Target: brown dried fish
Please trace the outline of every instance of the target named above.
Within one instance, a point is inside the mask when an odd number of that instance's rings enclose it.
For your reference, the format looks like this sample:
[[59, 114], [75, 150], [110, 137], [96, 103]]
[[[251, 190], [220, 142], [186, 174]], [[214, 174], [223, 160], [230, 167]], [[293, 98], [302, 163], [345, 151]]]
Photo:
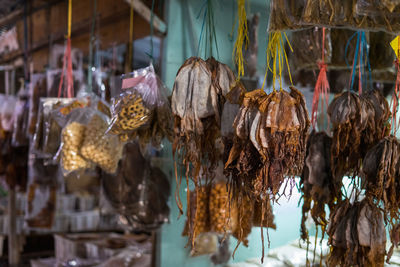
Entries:
[[329, 243], [331, 246], [331, 252], [328, 259], [328, 266], [384, 266], [386, 239], [386, 232], [382, 213], [379, 208], [372, 204], [367, 198], [362, 201], [351, 204], [349, 200], [343, 201], [333, 212], [330, 217], [330, 223], [327, 232], [329, 236]]

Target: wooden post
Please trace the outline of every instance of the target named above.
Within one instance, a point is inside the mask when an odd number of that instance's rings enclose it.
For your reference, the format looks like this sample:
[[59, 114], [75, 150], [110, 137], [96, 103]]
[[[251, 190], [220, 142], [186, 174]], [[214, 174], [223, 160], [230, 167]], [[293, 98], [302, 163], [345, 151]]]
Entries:
[[16, 219], [17, 215], [16, 206], [16, 194], [15, 187], [14, 189], [10, 189], [8, 193], [8, 250], [9, 266], [11, 267], [15, 267], [19, 265], [20, 257], [18, 242], [18, 237], [16, 231]]

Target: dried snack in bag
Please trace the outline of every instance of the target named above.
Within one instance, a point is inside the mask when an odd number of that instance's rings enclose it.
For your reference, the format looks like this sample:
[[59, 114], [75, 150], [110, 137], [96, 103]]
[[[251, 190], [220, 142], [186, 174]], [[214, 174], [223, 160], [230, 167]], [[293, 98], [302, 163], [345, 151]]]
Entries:
[[105, 119], [100, 116], [100, 114], [94, 114], [87, 125], [85, 129], [85, 133], [82, 145], [80, 151], [83, 157], [92, 162], [96, 164], [105, 171], [109, 173], [114, 173], [117, 169], [119, 161], [122, 155], [123, 145], [117, 136], [105, 134], [108, 125]]
[[61, 157], [61, 161], [63, 168], [64, 173], [66, 174], [70, 172], [85, 169], [89, 169], [93, 167], [93, 164], [87, 160], [81, 155], [80, 150], [82, 146], [85, 136], [86, 130], [86, 126], [89, 120], [92, 116], [94, 111], [89, 108], [82, 108], [74, 110], [69, 116], [68, 122], [62, 131], [61, 135], [61, 139], [62, 143], [60, 147]]
[[144, 103], [142, 97], [138, 93], [127, 90], [118, 96], [117, 98], [113, 99], [112, 110], [112, 120], [108, 132], [118, 135], [132, 132], [145, 124], [149, 121], [151, 115], [151, 111]]
[[309, 25], [334, 26], [339, 24], [350, 23], [349, 19], [352, 18], [348, 15], [350, 15], [352, 10], [351, 1], [347, 0], [337, 0], [333, 1], [329, 0], [307, 0], [305, 5], [304, 12], [302, 18], [302, 22]]
[[[117, 97], [113, 99], [113, 113], [111, 125], [109, 130], [111, 133], [121, 135], [121, 139], [130, 140], [134, 140], [137, 136], [143, 146], [149, 143], [157, 147], [161, 144], [161, 140], [165, 137], [172, 141], [173, 129], [173, 123], [171, 107], [170, 103], [167, 97], [167, 89], [161, 80], [154, 71], [154, 67], [151, 65], [148, 67], [137, 70], [129, 74], [123, 76], [122, 85], [122, 93]], [[121, 99], [129, 98], [129, 95], [134, 98], [133, 103], [118, 103]], [[128, 115], [125, 115], [124, 106], [128, 107]]]
[[268, 31], [270, 32], [279, 31], [292, 30], [304, 28], [308, 26], [301, 25], [300, 22], [305, 8], [306, 0], [272, 0], [270, 6], [270, 15]]
[[209, 207], [210, 217], [210, 223], [212, 231], [218, 233], [223, 233], [227, 230], [228, 226], [229, 218], [229, 197], [226, 183], [220, 182], [213, 185], [210, 191]]

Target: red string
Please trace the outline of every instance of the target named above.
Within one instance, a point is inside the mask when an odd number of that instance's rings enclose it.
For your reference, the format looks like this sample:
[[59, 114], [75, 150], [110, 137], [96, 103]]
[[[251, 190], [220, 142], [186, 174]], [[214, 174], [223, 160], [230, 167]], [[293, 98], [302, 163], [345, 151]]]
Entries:
[[58, 92], [59, 99], [62, 95], [62, 90], [64, 78], [65, 69], [67, 69], [66, 79], [67, 83], [67, 85], [64, 89], [63, 96], [68, 98], [72, 98], [74, 96], [73, 79], [72, 59], [71, 56], [71, 40], [68, 36], [67, 41], [67, 45], [66, 49], [64, 53], [63, 62], [63, 67], [60, 79], [59, 87]]
[[329, 83], [327, 77], [327, 65], [324, 61], [325, 36], [325, 27], [322, 30], [322, 51], [321, 62], [317, 63], [320, 70], [315, 87], [314, 92], [312, 105], [311, 122], [314, 129], [315, 129], [315, 125], [317, 118], [319, 103], [321, 97], [321, 105], [322, 115], [323, 121], [324, 119], [323, 115], [325, 110], [328, 106], [329, 99], [328, 98], [330, 90]]

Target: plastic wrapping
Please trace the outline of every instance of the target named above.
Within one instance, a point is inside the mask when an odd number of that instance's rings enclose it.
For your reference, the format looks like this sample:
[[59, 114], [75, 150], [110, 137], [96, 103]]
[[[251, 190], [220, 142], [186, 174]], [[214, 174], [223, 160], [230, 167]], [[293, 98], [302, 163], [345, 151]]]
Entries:
[[124, 147], [122, 156], [117, 171], [114, 175], [102, 171], [102, 184], [105, 195], [112, 207], [119, 213], [126, 218], [130, 225], [135, 229], [150, 230], [157, 229], [163, 223], [168, 221], [169, 209], [167, 202], [170, 192], [170, 186], [167, 178], [160, 169], [150, 166], [150, 164], [141, 154], [138, 143], [127, 143]]
[[328, 0], [307, 0], [304, 8], [304, 12], [302, 18], [302, 23], [306, 25], [336, 26], [343, 25], [350, 25], [353, 21], [353, 0], [338, 0], [334, 1]]
[[120, 137], [125, 140], [132, 140], [137, 136], [142, 144], [150, 143], [154, 146], [158, 147], [165, 136], [172, 141], [173, 131], [173, 123], [171, 107], [167, 95], [167, 89], [155, 72], [152, 64], [149, 67], [137, 70], [128, 75], [124, 75], [122, 83], [122, 92], [118, 97], [113, 98], [112, 113], [112, 119], [109, 131], [114, 134], [124, 135]]
[[85, 106], [87, 103], [71, 98], [41, 98], [39, 106], [39, 115], [33, 140], [33, 147], [35, 154], [42, 157], [51, 158], [55, 156], [59, 149], [61, 141], [61, 136], [62, 128], [68, 120], [68, 116], [74, 109]]
[[2, 95], [2, 99], [0, 99], [1, 104], [0, 113], [1, 122], [1, 126], [4, 131], [12, 131], [14, 123], [15, 118], [14, 113], [17, 101], [17, 97], [13, 96], [6, 96]]
[[278, 31], [293, 30], [303, 28], [306, 26], [300, 24], [303, 13], [305, 8], [306, 0], [271, 0], [270, 7], [270, 12], [269, 27], [268, 31], [271, 32]]
[[191, 251], [190, 255], [193, 257], [204, 255], [213, 254], [217, 252], [218, 248], [218, 237], [215, 233], [205, 232], [201, 232], [196, 238], [194, 242], [194, 246]]
[[324, 49], [324, 62], [329, 65], [331, 63], [332, 53], [332, 46], [330, 32], [329, 28], [326, 30], [324, 43], [321, 37], [323, 37], [322, 28], [315, 28], [298, 31], [291, 33], [291, 44], [293, 49], [293, 53], [289, 53], [288, 56], [290, 59], [290, 64], [293, 68], [294, 71], [302, 70], [315, 69], [319, 68], [318, 64], [322, 58], [322, 47], [323, 43], [325, 44]]
[[226, 183], [219, 182], [213, 185], [210, 192], [209, 208], [210, 216], [210, 223], [212, 231], [218, 233], [225, 233], [228, 227], [229, 219], [229, 197]]
[[98, 114], [94, 114], [86, 127], [85, 133], [81, 149], [81, 153], [83, 157], [87, 159], [96, 164], [105, 171], [109, 173], [115, 173], [117, 169], [119, 161], [122, 155], [123, 144], [117, 136], [109, 135], [105, 135], [106, 130], [108, 125], [105, 119]]
[[93, 164], [86, 159], [81, 155], [80, 150], [84, 141], [88, 122], [93, 113], [93, 110], [88, 108], [81, 108], [75, 110], [69, 114], [68, 122], [62, 131], [61, 136], [62, 145], [61, 146], [61, 161], [64, 173], [66, 174], [72, 171], [74, 171], [93, 168]]
[[56, 187], [51, 185], [43, 185], [35, 183], [31, 183], [29, 186], [27, 195], [28, 199], [28, 202], [26, 214], [26, 221], [28, 226], [32, 228], [51, 228], [54, 220], [55, 209], [56, 203]]
[[128, 134], [142, 126], [146, 124], [150, 120], [151, 114], [151, 110], [144, 104], [143, 100], [139, 94], [135, 92], [130, 90], [126, 90], [116, 98], [113, 99], [112, 110], [112, 120], [108, 132], [118, 135], [124, 134]]
[[21, 90], [18, 95], [18, 99], [15, 108], [14, 113], [12, 142], [13, 146], [27, 146], [29, 142], [28, 136], [29, 110], [29, 96], [27, 90]]
[[388, 32], [397, 33], [400, 31], [400, 23], [398, 19], [400, 12], [400, 0], [357, 0], [356, 9], [356, 15], [361, 17], [360, 18], [358, 25], [362, 27], [368, 28], [376, 30], [383, 30]]
[[40, 102], [40, 98], [48, 96], [47, 95], [47, 86], [45, 76], [44, 74], [33, 74], [31, 78], [30, 89], [30, 100], [29, 109], [30, 107], [29, 116], [29, 120], [28, 133], [33, 136], [35, 132], [36, 126], [38, 119], [38, 115]]

